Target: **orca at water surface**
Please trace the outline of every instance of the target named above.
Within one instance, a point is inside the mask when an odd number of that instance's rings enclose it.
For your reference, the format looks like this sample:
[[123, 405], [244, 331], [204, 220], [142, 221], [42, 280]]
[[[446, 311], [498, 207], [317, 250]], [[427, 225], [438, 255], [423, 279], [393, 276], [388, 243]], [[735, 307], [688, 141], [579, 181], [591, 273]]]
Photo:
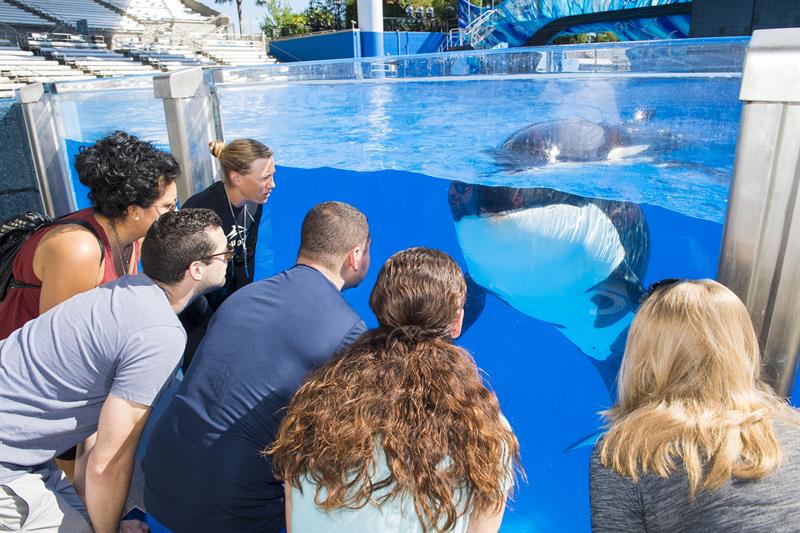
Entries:
[[618, 161], [638, 157], [658, 159], [681, 147], [684, 143], [680, 135], [654, 127], [648, 123], [654, 112], [646, 110], [638, 110], [631, 121], [614, 124], [609, 124], [579, 119], [545, 121], [528, 125], [515, 131], [497, 147], [488, 151], [498, 165], [505, 170], [512, 171], [545, 166], [561, 163]]

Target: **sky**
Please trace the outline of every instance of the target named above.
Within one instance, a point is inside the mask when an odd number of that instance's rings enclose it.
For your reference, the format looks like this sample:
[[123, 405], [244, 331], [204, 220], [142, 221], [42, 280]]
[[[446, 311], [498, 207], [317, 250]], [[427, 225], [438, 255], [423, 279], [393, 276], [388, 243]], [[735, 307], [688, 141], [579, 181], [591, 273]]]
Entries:
[[[252, 32], [257, 32], [259, 23], [264, 17], [265, 8], [255, 6], [255, 0], [243, 0], [242, 5], [242, 16], [244, 29], [246, 33], [250, 33], [252, 28]], [[202, 3], [215, 10], [227, 15], [231, 21], [238, 27], [238, 20], [236, 10], [235, 0], [233, 2], [224, 4], [218, 4], [213, 0], [198, 0]], [[304, 10], [308, 7], [308, 0], [282, 0], [289, 4], [295, 12], [300, 12]]]

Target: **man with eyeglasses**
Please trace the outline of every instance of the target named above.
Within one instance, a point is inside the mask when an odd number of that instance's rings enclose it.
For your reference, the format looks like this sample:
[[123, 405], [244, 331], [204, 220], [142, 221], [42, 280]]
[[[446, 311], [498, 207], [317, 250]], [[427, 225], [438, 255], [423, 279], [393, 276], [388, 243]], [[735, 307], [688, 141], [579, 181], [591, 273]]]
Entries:
[[[129, 276], [75, 296], [32, 320], [0, 342], [0, 530], [95, 532], [117, 532], [128, 492], [136, 447], [155, 399], [178, 367], [187, 337], [176, 315], [195, 297], [224, 284], [227, 262], [233, 257], [216, 214], [206, 208], [164, 213], [150, 228], [142, 246], [143, 274]], [[54, 457], [77, 444], [79, 448], [73, 487], [53, 462]]]

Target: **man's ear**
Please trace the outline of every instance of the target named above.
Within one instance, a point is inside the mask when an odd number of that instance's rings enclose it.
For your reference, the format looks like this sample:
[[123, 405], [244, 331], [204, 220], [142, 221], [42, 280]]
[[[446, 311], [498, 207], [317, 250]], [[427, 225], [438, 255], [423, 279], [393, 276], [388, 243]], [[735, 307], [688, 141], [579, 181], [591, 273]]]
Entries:
[[361, 246], [355, 246], [349, 253], [347, 257], [347, 264], [353, 271], [357, 272], [360, 270], [361, 258], [363, 254], [363, 250]]
[[194, 281], [201, 281], [203, 277], [203, 263], [198, 260], [192, 262], [188, 268], [186, 274], [188, 276]]

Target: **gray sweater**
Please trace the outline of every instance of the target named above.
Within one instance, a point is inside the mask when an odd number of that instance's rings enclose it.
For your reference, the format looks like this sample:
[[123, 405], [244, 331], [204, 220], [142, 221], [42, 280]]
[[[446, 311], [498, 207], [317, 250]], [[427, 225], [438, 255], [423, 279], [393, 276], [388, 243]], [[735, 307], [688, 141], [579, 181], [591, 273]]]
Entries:
[[784, 458], [780, 469], [758, 481], [733, 479], [717, 491], [712, 492], [700, 491], [692, 504], [688, 500], [688, 484], [684, 474], [675, 472], [666, 480], [649, 473], [636, 483], [601, 465], [599, 458], [600, 440], [593, 451], [590, 467], [590, 492], [592, 529], [596, 532], [800, 532], [800, 428], [777, 420], [773, 425], [783, 448]]

